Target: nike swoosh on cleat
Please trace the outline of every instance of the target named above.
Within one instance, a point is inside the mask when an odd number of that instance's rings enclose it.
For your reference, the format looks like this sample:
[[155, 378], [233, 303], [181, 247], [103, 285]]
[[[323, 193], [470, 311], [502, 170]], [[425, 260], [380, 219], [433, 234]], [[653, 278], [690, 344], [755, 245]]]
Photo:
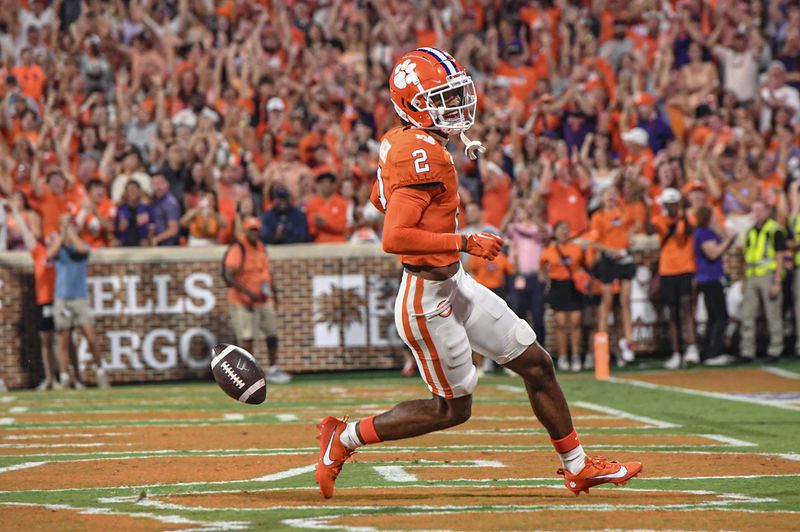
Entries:
[[620, 469], [615, 473], [606, 475], [591, 477], [591, 479], [612, 479], [621, 478], [628, 474], [628, 469], [624, 466], [620, 466]]
[[323, 464], [327, 466], [333, 465], [334, 461], [330, 459], [330, 453], [333, 441], [336, 436], [336, 431], [334, 430], [332, 434], [328, 444], [324, 455], [323, 456]]

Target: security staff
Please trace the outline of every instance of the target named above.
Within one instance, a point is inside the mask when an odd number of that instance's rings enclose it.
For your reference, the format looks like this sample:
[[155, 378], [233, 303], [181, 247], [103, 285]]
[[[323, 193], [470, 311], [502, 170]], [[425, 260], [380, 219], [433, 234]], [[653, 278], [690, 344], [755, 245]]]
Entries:
[[794, 308], [796, 345], [795, 346], [795, 354], [800, 356], [800, 211], [792, 217], [789, 225], [790, 229], [790, 248], [794, 250], [794, 255], [790, 259], [793, 266], [792, 293], [791, 291]]
[[755, 221], [755, 226], [751, 227], [746, 234], [743, 248], [745, 265], [745, 279], [742, 311], [740, 352], [744, 359], [754, 359], [756, 352], [756, 321], [759, 314], [759, 303], [763, 303], [770, 339], [767, 355], [778, 359], [783, 350], [782, 281], [784, 269], [784, 255], [787, 248], [783, 227], [769, 217], [769, 206], [762, 200], [755, 200], [752, 205], [752, 211]]

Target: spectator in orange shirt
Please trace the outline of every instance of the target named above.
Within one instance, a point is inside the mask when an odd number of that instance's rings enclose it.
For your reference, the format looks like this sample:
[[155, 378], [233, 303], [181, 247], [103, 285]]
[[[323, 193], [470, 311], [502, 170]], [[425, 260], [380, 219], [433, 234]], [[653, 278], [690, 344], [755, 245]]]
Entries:
[[[698, 227], [697, 219], [697, 215], [700, 210], [704, 208], [710, 208], [712, 212], [712, 217], [711, 221], [708, 225], [715, 231], [721, 234], [725, 225], [725, 218], [719, 205], [713, 206], [709, 200], [709, 190], [705, 182], [698, 180], [691, 180], [683, 187], [683, 194], [686, 196], [688, 204], [687, 209], [687, 218], [693, 227]], [[709, 180], [708, 183], [716, 187], [720, 186], [713, 180]]]
[[[470, 255], [468, 261], [468, 270], [471, 276], [480, 284], [488, 288], [504, 300], [506, 299], [506, 276], [514, 274], [514, 267], [506, 254], [502, 252], [491, 261], [475, 256]], [[473, 362], [478, 369], [478, 374], [479, 378], [494, 371], [495, 365], [489, 358], [482, 357], [473, 352]]]
[[27, 140], [31, 148], [35, 149], [39, 146], [40, 134], [39, 125], [37, 124], [36, 113], [29, 108], [25, 108], [19, 115], [19, 119], [13, 122], [17, 122], [10, 136], [12, 142], [21, 137]]
[[[666, 311], [669, 325], [670, 341], [673, 354], [664, 366], [668, 369], [676, 369], [687, 363], [700, 363], [699, 351], [696, 345], [695, 324], [692, 307], [693, 281], [695, 271], [694, 242], [691, 225], [682, 204], [683, 197], [678, 189], [668, 188], [660, 196], [663, 212], [654, 216], [653, 224], [660, 237], [661, 249], [658, 265], [658, 273], [660, 277], [661, 304]], [[681, 351], [681, 326], [686, 329], [686, 351], [682, 358]]]
[[47, 173], [46, 178], [40, 178], [37, 161], [33, 173], [33, 186], [34, 204], [42, 216], [42, 233], [45, 238], [52, 233], [60, 231], [61, 224], [59, 220], [62, 214], [69, 213], [79, 205], [81, 198], [86, 194], [83, 186], [75, 182], [74, 176], [70, 173], [57, 168], [50, 169]]
[[213, 191], [203, 191], [197, 206], [188, 210], [180, 219], [180, 226], [188, 228], [189, 234], [188, 246], [200, 246], [217, 245], [220, 233], [227, 225], [227, 221], [219, 210], [217, 194]]
[[514, 268], [512, 264], [505, 253], [501, 252], [492, 262], [479, 257], [471, 255], [468, 262], [468, 269], [471, 276], [480, 284], [488, 288], [500, 297], [505, 299], [506, 293], [506, 276], [514, 273]]
[[727, 145], [732, 138], [733, 134], [732, 130], [723, 121], [721, 117], [712, 110], [708, 104], [701, 104], [694, 110], [695, 120], [695, 126], [690, 132], [688, 142], [699, 146], [704, 146], [709, 138], [714, 138], [714, 146]]
[[[38, 326], [41, 349], [41, 355], [45, 377], [36, 389], [42, 391], [54, 388], [61, 389], [60, 385], [53, 370], [53, 344], [55, 327], [53, 316], [53, 304], [55, 297], [55, 265], [48, 257], [47, 246], [35, 238], [33, 233], [20, 212], [20, 201], [16, 199], [10, 203], [13, 218], [20, 233], [26, 249], [31, 253], [34, 265], [34, 281], [38, 314]], [[56, 236], [52, 234], [48, 240], [48, 244], [52, 243]], [[59, 372], [66, 372], [67, 368], [62, 368]]]
[[482, 223], [500, 228], [510, 206], [511, 198], [510, 194], [511, 188], [511, 179], [502, 167], [503, 157], [502, 152], [496, 148], [488, 157], [482, 157], [478, 160], [483, 190], [481, 201], [483, 210]]
[[102, 181], [93, 178], [87, 185], [87, 196], [82, 200], [80, 208], [75, 214], [76, 221], [81, 230], [80, 237], [94, 249], [110, 246], [113, 242], [114, 224], [117, 209], [116, 205], [107, 197], [106, 188]]
[[316, 177], [316, 194], [309, 199], [306, 205], [306, 211], [309, 231], [315, 243], [346, 242], [348, 202], [335, 190], [336, 177], [333, 173], [325, 172]]
[[507, 80], [510, 86], [512, 96], [521, 102], [527, 101], [529, 93], [533, 91], [538, 77], [535, 68], [525, 64], [524, 60], [522, 47], [517, 42], [513, 42], [506, 47], [506, 60], [501, 60], [495, 71], [496, 78]]
[[651, 183], [655, 175], [654, 162], [654, 155], [652, 151], [649, 147], [649, 136], [646, 130], [636, 127], [625, 131], [621, 134], [621, 138], [624, 144], [626, 154], [623, 160], [624, 164], [638, 166], [641, 174]]
[[544, 161], [542, 176], [538, 190], [546, 202], [548, 224], [554, 226], [556, 222], [563, 220], [569, 225], [571, 237], [584, 232], [588, 229], [588, 201], [591, 195], [591, 178], [582, 168], [577, 166], [573, 167], [568, 159], [562, 159], [555, 164], [555, 175], [552, 161]]
[[[547, 295], [547, 301], [554, 313], [556, 343], [558, 356], [557, 364], [560, 371], [581, 371], [581, 312], [584, 305], [582, 295], [575, 286], [574, 279], [575, 272], [584, 265], [584, 254], [581, 247], [569, 239], [569, 224], [564, 221], [558, 221], [554, 228], [555, 240], [542, 253], [540, 260], [540, 282], [549, 284]], [[568, 354], [568, 339], [571, 346], [571, 362]]]
[[613, 309], [614, 298], [613, 285], [616, 280], [620, 282], [620, 303], [621, 327], [619, 343], [620, 355], [624, 363], [634, 362], [634, 353], [630, 346], [632, 338], [632, 328], [630, 299], [631, 291], [631, 280], [635, 276], [636, 268], [629, 250], [630, 238], [634, 228], [635, 221], [631, 212], [621, 207], [617, 189], [613, 186], [605, 189], [602, 196], [602, 208], [594, 213], [591, 219], [591, 230], [590, 237], [596, 250], [602, 253], [597, 266], [597, 276], [601, 284], [602, 299], [598, 311], [598, 331], [607, 333], [609, 316]]
[[288, 383], [292, 377], [277, 366], [278, 350], [278, 326], [275, 308], [276, 295], [270, 272], [268, 255], [266, 249], [260, 240], [261, 223], [257, 217], [246, 217], [242, 224], [244, 233], [229, 247], [224, 257], [224, 278], [228, 286], [228, 299], [230, 306], [231, 319], [237, 343], [249, 352], [253, 353], [253, 344], [256, 331], [265, 335], [270, 365], [265, 374], [268, 383]]
[[[314, 153], [319, 145], [327, 146], [329, 154], [333, 154], [337, 152], [337, 138], [331, 131], [331, 121], [328, 116], [324, 115], [316, 119], [311, 128], [310, 132], [302, 138], [299, 144], [301, 160], [306, 164], [314, 166], [315, 158]], [[317, 165], [322, 164], [317, 161]]]
[[20, 86], [22, 93], [40, 103], [46, 81], [45, 73], [41, 67], [33, 62], [33, 51], [27, 46], [21, 50], [20, 55], [21, 63], [10, 71], [17, 80]]

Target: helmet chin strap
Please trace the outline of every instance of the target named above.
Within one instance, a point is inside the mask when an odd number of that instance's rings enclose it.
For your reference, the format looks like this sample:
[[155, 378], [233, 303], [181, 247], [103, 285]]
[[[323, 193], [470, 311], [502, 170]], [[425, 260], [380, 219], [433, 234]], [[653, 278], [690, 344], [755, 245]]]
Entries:
[[463, 129], [460, 133], [460, 137], [462, 141], [465, 145], [465, 153], [469, 158], [471, 160], [476, 160], [479, 154], [483, 154], [486, 150], [485, 146], [479, 141], [475, 140], [470, 140], [466, 135]]

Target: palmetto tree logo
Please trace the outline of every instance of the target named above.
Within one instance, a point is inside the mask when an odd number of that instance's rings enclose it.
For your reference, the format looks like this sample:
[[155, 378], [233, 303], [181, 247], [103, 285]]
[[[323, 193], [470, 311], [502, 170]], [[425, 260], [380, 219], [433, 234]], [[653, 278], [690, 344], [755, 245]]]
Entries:
[[367, 301], [359, 292], [359, 287], [344, 288], [331, 284], [328, 292], [318, 295], [315, 301], [315, 312], [314, 319], [316, 324], [326, 325], [329, 331], [338, 326], [339, 342], [340, 346], [345, 344], [345, 330], [352, 325], [364, 322]]

